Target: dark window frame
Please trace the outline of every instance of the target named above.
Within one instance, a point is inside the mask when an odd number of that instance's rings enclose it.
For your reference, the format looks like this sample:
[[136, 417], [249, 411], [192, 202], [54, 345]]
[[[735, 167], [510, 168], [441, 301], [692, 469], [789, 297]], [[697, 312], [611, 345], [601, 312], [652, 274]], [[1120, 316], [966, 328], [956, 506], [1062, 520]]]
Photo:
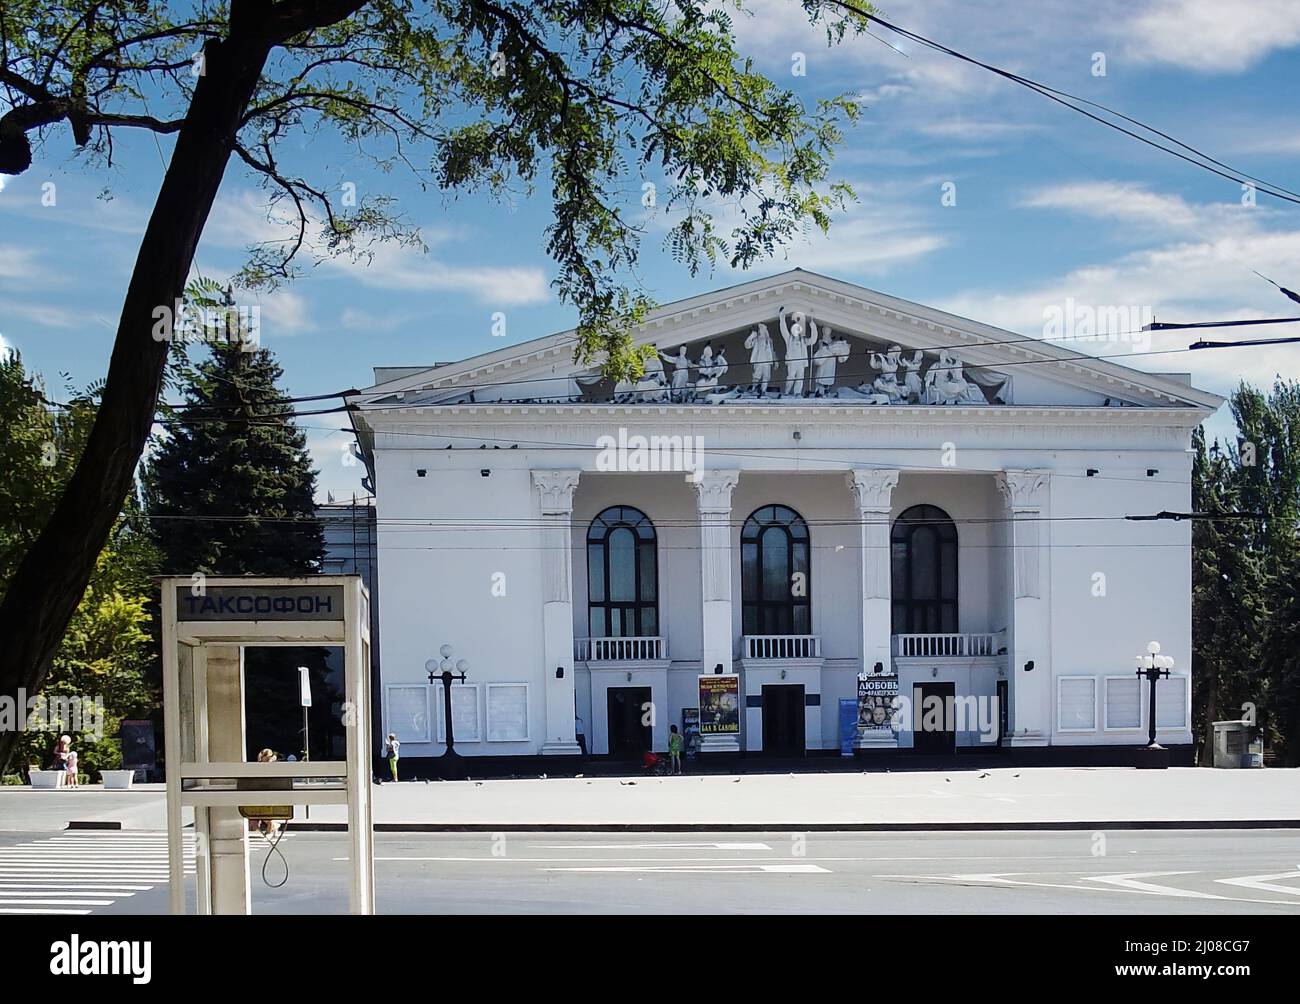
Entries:
[[[930, 504], [919, 504], [907, 508], [895, 521], [891, 530], [891, 629], [893, 634], [957, 633], [959, 629], [959, 557], [960, 547], [956, 524], [944, 509]], [[929, 571], [936, 588], [936, 596], [923, 597], [915, 595], [919, 559], [916, 541], [919, 534], [934, 535], [932, 566]], [[951, 560], [945, 563], [945, 551]]]
[[[592, 637], [654, 637], [659, 635], [657, 533], [653, 522], [642, 510], [622, 504], [608, 507], [597, 514], [589, 525], [586, 536], [588, 604], [587, 629]], [[635, 540], [633, 551], [633, 598], [629, 600], [614, 600], [610, 598], [611, 569], [611, 536], [620, 531], [631, 532]], [[593, 547], [598, 551], [601, 564], [601, 598], [594, 597], [592, 569]], [[644, 596], [646, 562], [651, 564], [652, 597]], [[603, 630], [598, 633], [592, 631], [592, 610], [600, 611]], [[653, 614], [653, 631], [647, 631], [647, 613]], [[621, 628], [630, 622], [635, 630], [629, 634]], [[615, 611], [618, 615], [620, 631], [614, 632]]]
[[[811, 584], [811, 536], [805, 519], [794, 508], [778, 503], [770, 503], [759, 507], [744, 521], [741, 536], [742, 635], [812, 635]], [[770, 597], [765, 593], [764, 562], [766, 530], [778, 528], [784, 536], [786, 587], [781, 596]], [[806, 579], [803, 597], [793, 594], [793, 573], [801, 568], [798, 558], [800, 551]], [[754, 575], [747, 575], [746, 551], [752, 547]]]

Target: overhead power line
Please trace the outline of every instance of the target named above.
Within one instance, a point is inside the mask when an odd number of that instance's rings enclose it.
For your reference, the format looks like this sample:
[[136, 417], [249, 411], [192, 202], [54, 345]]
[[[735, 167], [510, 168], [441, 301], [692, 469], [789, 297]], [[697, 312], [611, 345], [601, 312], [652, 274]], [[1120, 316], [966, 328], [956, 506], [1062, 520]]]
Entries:
[[[983, 69], [1025, 87], [1094, 121], [1223, 178], [1242, 184], [1249, 184], [1260, 192], [1291, 203], [1300, 204], [1300, 194], [1237, 169], [1155, 127], [1100, 103], [1047, 85], [1033, 79], [976, 58], [915, 32], [900, 27], [846, 0], [839, 0], [839, 6], [921, 45]], [[1095, 109], [1172, 143], [1174, 148], [1091, 112], [1088, 108]]]

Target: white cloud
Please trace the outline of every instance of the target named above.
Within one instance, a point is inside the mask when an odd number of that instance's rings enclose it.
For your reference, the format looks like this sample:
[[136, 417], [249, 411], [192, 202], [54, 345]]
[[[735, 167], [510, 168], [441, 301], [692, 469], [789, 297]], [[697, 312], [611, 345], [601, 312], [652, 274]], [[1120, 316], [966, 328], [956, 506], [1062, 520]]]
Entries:
[[85, 328], [91, 319], [86, 313], [46, 304], [36, 304], [10, 300], [0, 302], [0, 315], [8, 319], [21, 318], [41, 327], [67, 329]]
[[16, 345], [10, 341], [0, 332], [0, 358], [6, 357], [12, 352], [16, 351]]
[[[487, 303], [511, 306], [548, 302], [551, 298], [545, 271], [532, 267], [451, 264], [416, 247], [378, 241], [355, 261], [346, 256], [318, 254], [312, 243], [320, 228], [314, 217], [309, 220], [306, 244], [302, 253], [305, 261], [318, 258], [322, 267], [373, 288], [421, 293], [458, 292]], [[264, 196], [246, 190], [221, 202], [214, 210], [204, 233], [204, 242], [223, 247], [245, 247], [259, 243], [281, 244], [296, 239], [297, 223], [285, 217], [282, 205], [269, 215]], [[430, 248], [446, 248], [465, 233], [440, 226], [421, 230], [421, 240]], [[284, 306], [286, 320], [294, 320], [294, 304]]]
[[313, 330], [316, 326], [311, 317], [307, 299], [300, 293], [282, 288], [259, 301], [261, 330], [262, 339], [290, 336]]
[[28, 285], [50, 278], [49, 272], [38, 262], [38, 257], [32, 250], [16, 245], [0, 244], [0, 279], [18, 281]]
[[[1037, 208], [1071, 210], [1137, 227], [1154, 227], [1158, 242], [1151, 248], [1126, 253], [1114, 260], [1079, 266], [1058, 277], [1018, 291], [970, 290], [938, 304], [945, 309], [1032, 336], [1042, 336], [1047, 309], [1063, 309], [1069, 300], [1082, 307], [1131, 309], [1151, 313], [1157, 320], [1191, 322], [1293, 315], [1279, 293], [1250, 272], [1251, 268], [1281, 281], [1293, 274], [1294, 262], [1300, 259], [1300, 229], [1265, 228], [1275, 218], [1261, 209], [1248, 210], [1223, 204], [1196, 204], [1115, 182], [1044, 189], [1021, 204]], [[1133, 358], [1132, 364], [1141, 370], [1189, 370], [1199, 385], [1224, 394], [1241, 379], [1269, 385], [1277, 373], [1300, 375], [1300, 355], [1293, 346], [1205, 351]], [[1144, 349], [1183, 348], [1200, 337], [1228, 341], [1279, 333], [1285, 329], [1267, 327], [1255, 329], [1206, 329], [1151, 335], [1148, 347], [1140, 336], [1102, 345], [1088, 342], [1062, 342], [1067, 346], [1094, 353], [1121, 353]]]
[[322, 265], [374, 288], [420, 293], [452, 293], [471, 296], [478, 301], [497, 306], [514, 306], [549, 302], [552, 298], [545, 272], [539, 268], [520, 266], [452, 265], [414, 248], [386, 244], [375, 247], [372, 259], [355, 262], [341, 258], [326, 259]]
[[1217, 0], [1159, 0], [1144, 10], [1120, 21], [1118, 33], [1131, 57], [1150, 59], [1205, 73], [1239, 73], [1249, 69], [1275, 51], [1288, 49], [1300, 43], [1300, 5], [1293, 0], [1234, 0], [1229, 5]]
[[1196, 224], [1200, 214], [1179, 196], [1152, 192], [1140, 185], [1105, 181], [1070, 183], [1043, 188], [1031, 193], [1020, 201], [1021, 207], [1064, 210], [1104, 219], [1121, 219], [1134, 224], [1157, 224], [1162, 226], [1187, 227]]

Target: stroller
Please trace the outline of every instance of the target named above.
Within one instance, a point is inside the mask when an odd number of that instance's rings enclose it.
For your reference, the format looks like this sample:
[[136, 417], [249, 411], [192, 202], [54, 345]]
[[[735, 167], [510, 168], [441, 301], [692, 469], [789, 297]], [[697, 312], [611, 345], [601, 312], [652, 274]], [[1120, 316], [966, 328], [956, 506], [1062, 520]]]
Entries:
[[669, 757], [660, 755], [648, 750], [642, 756], [643, 766], [647, 773], [657, 775], [667, 775], [671, 773], [671, 762]]

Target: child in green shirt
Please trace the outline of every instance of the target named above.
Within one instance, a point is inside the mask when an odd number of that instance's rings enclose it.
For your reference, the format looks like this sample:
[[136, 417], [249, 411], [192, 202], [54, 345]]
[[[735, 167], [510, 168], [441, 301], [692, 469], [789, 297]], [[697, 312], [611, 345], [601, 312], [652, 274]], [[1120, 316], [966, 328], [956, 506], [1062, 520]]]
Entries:
[[670, 734], [668, 744], [670, 756], [670, 763], [673, 773], [682, 774], [682, 756], [684, 749], [684, 738], [680, 733], [677, 726], [673, 723], [670, 727]]

